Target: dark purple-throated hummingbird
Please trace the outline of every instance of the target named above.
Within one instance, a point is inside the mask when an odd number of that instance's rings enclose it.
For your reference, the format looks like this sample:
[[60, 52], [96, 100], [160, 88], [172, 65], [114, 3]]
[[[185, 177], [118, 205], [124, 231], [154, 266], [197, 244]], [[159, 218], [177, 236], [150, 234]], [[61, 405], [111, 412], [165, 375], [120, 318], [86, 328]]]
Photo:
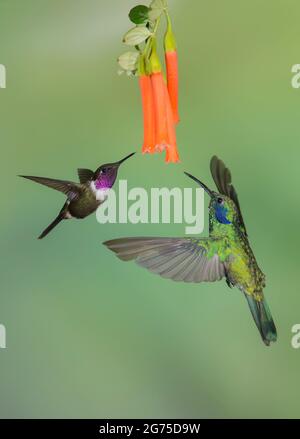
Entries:
[[126, 160], [136, 153], [132, 153], [117, 162], [101, 165], [95, 172], [91, 170], [80, 168], [78, 169], [79, 183], [66, 180], [61, 180], [41, 177], [20, 175], [20, 177], [26, 178], [59, 191], [67, 195], [67, 200], [58, 215], [53, 221], [40, 235], [39, 239], [43, 238], [57, 225], [63, 220], [75, 218], [82, 219], [93, 213], [106, 199], [109, 191], [115, 183], [120, 165]]
[[167, 238], [143, 237], [114, 239], [103, 243], [123, 261], [135, 260], [137, 264], [163, 277], [177, 281], [190, 282], [212, 282], [225, 279], [229, 287], [235, 286], [244, 293], [256, 325], [264, 343], [268, 345], [277, 340], [277, 332], [270, 311], [263, 293], [265, 285], [265, 276], [260, 269], [250, 246], [236, 191], [231, 182], [231, 173], [221, 160], [214, 156], [211, 160], [210, 167], [212, 176], [219, 192], [212, 190], [196, 178], [186, 172], [186, 174], [200, 185], [210, 197], [209, 214], [209, 238]]

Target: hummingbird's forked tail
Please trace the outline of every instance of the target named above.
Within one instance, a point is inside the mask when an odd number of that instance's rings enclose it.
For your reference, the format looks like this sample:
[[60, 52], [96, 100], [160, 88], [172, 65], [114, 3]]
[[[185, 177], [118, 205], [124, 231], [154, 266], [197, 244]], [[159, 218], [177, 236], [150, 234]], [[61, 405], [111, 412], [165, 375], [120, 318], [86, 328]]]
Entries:
[[246, 293], [245, 292], [245, 296], [247, 300], [253, 317], [257, 327], [261, 335], [263, 341], [268, 347], [270, 344], [270, 342], [275, 342], [277, 339], [277, 333], [276, 329], [270, 310], [266, 301], [264, 298], [260, 301], [258, 301], [252, 296]]
[[50, 224], [40, 235], [38, 238], [38, 239], [42, 239], [43, 238], [54, 228], [64, 219], [64, 216], [62, 212], [59, 213], [59, 214]]

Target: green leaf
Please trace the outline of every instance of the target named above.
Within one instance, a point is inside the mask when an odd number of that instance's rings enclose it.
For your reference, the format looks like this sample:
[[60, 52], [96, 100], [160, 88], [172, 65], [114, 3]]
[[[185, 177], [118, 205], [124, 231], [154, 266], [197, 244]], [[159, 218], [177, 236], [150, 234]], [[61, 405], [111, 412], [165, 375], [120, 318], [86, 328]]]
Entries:
[[167, 0], [153, 0], [150, 5], [150, 8], [153, 9], [163, 9], [167, 8]]
[[149, 14], [149, 19], [151, 22], [155, 22], [161, 15], [163, 11], [164, 10], [156, 9], [150, 9]]
[[143, 5], [138, 5], [130, 10], [129, 15], [130, 20], [134, 23], [137, 24], [143, 24], [149, 21], [148, 12], [149, 14], [149, 9], [147, 6]]
[[129, 51], [123, 54], [118, 58], [118, 62], [121, 68], [127, 71], [132, 71], [136, 70], [137, 66], [137, 62], [139, 55], [139, 53], [137, 52]]
[[124, 44], [135, 46], [140, 44], [146, 40], [151, 34], [151, 33], [148, 28], [143, 26], [144, 27], [139, 26], [132, 29], [128, 31], [125, 35], [123, 39]]
[[150, 20], [152, 21], [156, 21], [167, 7], [167, 1], [165, 0], [153, 0], [150, 5], [150, 10], [148, 14]]

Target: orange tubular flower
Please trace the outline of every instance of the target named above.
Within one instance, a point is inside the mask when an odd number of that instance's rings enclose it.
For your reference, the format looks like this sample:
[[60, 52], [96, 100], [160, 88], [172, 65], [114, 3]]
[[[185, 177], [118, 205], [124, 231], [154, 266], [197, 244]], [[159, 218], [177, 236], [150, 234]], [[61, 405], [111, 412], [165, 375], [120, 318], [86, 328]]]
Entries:
[[141, 74], [139, 80], [142, 99], [143, 116], [144, 130], [144, 140], [142, 150], [143, 153], [151, 153], [155, 152], [155, 120], [154, 105], [152, 87], [150, 76], [145, 74]]
[[153, 92], [154, 107], [155, 115], [155, 148], [156, 152], [161, 152], [167, 147], [169, 138], [168, 130], [166, 104], [166, 100], [165, 95], [166, 85], [163, 77], [162, 72], [158, 72], [151, 75], [151, 80]]
[[178, 162], [179, 160], [176, 143], [176, 136], [173, 112], [166, 83], [164, 79], [158, 55], [156, 51], [156, 41], [154, 37], [151, 42], [151, 54], [149, 59], [144, 58], [144, 56], [140, 54], [139, 65], [139, 80], [142, 98], [144, 129], [144, 140], [142, 150], [143, 153], [152, 153], [166, 151], [166, 162]]
[[[143, 138], [142, 153], [154, 154], [166, 151], [166, 163], [175, 163], [179, 162], [176, 137], [176, 125], [179, 121], [178, 108], [178, 63], [175, 39], [172, 31], [170, 18], [168, 14], [167, 0], [152, 1], [149, 8], [144, 5], [138, 5], [130, 10], [129, 18], [136, 26], [128, 31], [122, 39], [125, 44], [135, 47], [136, 51], [130, 51], [123, 54], [119, 57], [118, 62], [122, 69], [130, 75], [138, 75], [141, 95], [143, 118], [143, 127], [144, 131]], [[157, 39], [159, 34], [159, 27], [164, 15], [168, 18], [164, 40], [166, 75], [164, 73], [157, 50]]]
[[170, 99], [173, 112], [174, 122], [176, 125], [179, 121], [178, 106], [178, 59], [176, 51], [166, 51], [165, 55], [167, 72], [167, 82]]
[[166, 162], [178, 162], [179, 160], [176, 143], [176, 136], [173, 113], [167, 88], [162, 72], [160, 62], [156, 50], [156, 42], [154, 39], [152, 47], [152, 51], [150, 59], [151, 71], [151, 81], [152, 85], [155, 115], [155, 131], [156, 133], [155, 138], [156, 142], [155, 151], [160, 152], [166, 149]]
[[166, 150], [166, 157], [165, 161], [169, 164], [170, 162], [175, 163], [179, 162], [179, 157], [177, 148], [176, 135], [174, 123], [174, 118], [170, 100], [168, 91], [166, 87], [165, 88], [165, 97], [167, 117], [167, 123], [169, 139], [168, 140], [168, 144]]
[[174, 116], [174, 122], [176, 125], [179, 121], [178, 106], [178, 60], [176, 46], [175, 38], [172, 30], [171, 23], [169, 15], [167, 17], [168, 25], [164, 43], [165, 47], [165, 57], [167, 73], [167, 84], [172, 108]]

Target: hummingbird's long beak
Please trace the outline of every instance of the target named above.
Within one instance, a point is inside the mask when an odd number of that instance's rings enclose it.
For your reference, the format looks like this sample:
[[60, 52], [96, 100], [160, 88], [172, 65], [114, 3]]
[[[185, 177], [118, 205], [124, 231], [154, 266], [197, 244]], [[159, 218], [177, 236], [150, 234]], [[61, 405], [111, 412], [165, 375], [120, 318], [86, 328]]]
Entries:
[[131, 157], [136, 153], [134, 152], [130, 154], [116, 163], [119, 165], [122, 164], [122, 163]]
[[186, 175], [192, 179], [202, 187], [207, 193], [211, 198], [213, 196], [213, 192], [203, 183], [195, 177], [190, 174], [186, 172], [184, 172]]

